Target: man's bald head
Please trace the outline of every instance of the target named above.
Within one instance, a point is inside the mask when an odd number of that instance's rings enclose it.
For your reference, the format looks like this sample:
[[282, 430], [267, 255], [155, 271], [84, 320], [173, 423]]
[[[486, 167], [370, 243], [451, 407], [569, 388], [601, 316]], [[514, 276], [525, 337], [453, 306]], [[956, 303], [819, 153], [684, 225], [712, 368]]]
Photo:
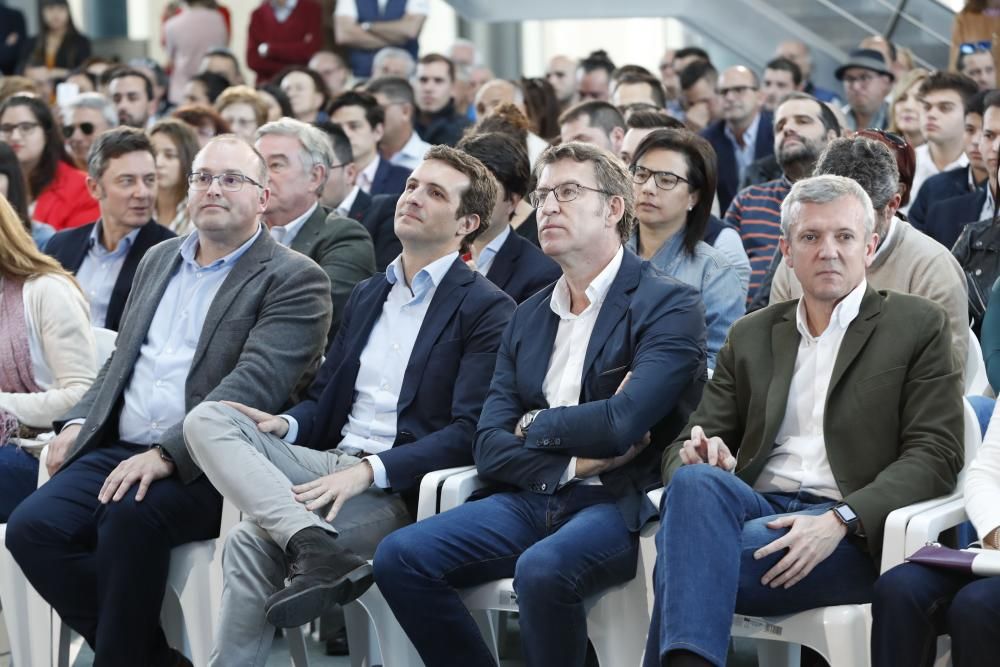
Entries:
[[759, 92], [759, 81], [756, 74], [745, 66], [735, 66], [726, 69], [720, 75], [717, 85], [717, 91], [722, 103], [722, 115], [728, 124], [742, 130], [750, 124], [758, 112], [761, 104]]

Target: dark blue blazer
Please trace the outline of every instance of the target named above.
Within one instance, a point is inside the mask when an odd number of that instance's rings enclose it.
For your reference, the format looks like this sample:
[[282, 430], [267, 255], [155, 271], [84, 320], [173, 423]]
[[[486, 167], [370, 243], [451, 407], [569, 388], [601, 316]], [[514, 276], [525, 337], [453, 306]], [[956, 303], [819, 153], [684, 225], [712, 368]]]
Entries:
[[[119, 327], [123, 310], [131, 289], [136, 270], [141, 259], [149, 249], [160, 242], [177, 236], [171, 231], [152, 220], [141, 227], [117, 277], [110, 299], [105, 322], [92, 324], [116, 331]], [[76, 274], [89, 252], [89, 240], [96, 222], [60, 232], [51, 237], [43, 250], [58, 261], [66, 270]]]
[[[740, 182], [734, 149], [731, 142], [725, 135], [725, 121], [719, 121], [702, 130], [701, 134], [714, 148], [718, 161], [718, 176], [717, 191], [721, 211], [725, 213], [738, 191]], [[756, 161], [774, 153], [773, 117], [771, 112], [761, 109], [753, 157]]]
[[924, 231], [930, 206], [936, 202], [969, 193], [969, 167], [962, 167], [936, 174], [924, 181], [916, 195], [912, 200], [906, 215], [909, 222], [916, 228]]
[[395, 207], [400, 194], [384, 194], [371, 197], [369, 205], [364, 215], [360, 221], [368, 231], [373, 241], [375, 255], [376, 271], [383, 271], [402, 252], [402, 246], [394, 231]]
[[[406, 369], [397, 408], [397, 437], [391, 449], [379, 454], [393, 491], [415, 493], [424, 474], [432, 470], [472, 464], [471, 442], [493, 371], [502, 332], [515, 306], [513, 301], [488, 280], [472, 271], [461, 259], [457, 259], [438, 286], [424, 319]], [[340, 328], [317, 375], [309, 389], [307, 399], [286, 412], [298, 421], [296, 444], [320, 450], [337, 448], [354, 401], [354, 390], [362, 354], [392, 286], [382, 273], [360, 283], [349, 298]]]
[[[659, 464], [662, 451], [683, 426], [700, 399], [706, 372], [706, 334], [703, 304], [697, 290], [661, 273], [628, 251], [601, 308], [586, 351], [580, 399], [577, 406], [550, 408], [542, 390], [560, 319], [549, 306], [554, 287], [549, 286], [519, 306], [503, 336], [492, 384], [476, 432], [474, 452], [480, 476], [515, 488], [542, 494], [553, 494], [572, 457], [607, 458], [621, 455], [650, 431], [653, 444], [625, 466], [601, 475], [602, 484], [615, 496], [627, 526], [634, 532], [658, 513], [644, 493], [660, 485]], [[523, 440], [513, 434], [520, 417], [533, 409], [541, 409]], [[620, 393], [615, 392], [629, 371], [633, 375]]]
[[563, 274], [557, 263], [546, 255], [536, 246], [512, 230], [494, 258], [486, 277], [500, 288], [519, 304], [532, 296], [545, 286], [556, 281]]
[[980, 189], [973, 192], [932, 203], [928, 211], [927, 217], [923, 231], [949, 249], [953, 247], [966, 224], [978, 221], [987, 197], [986, 189]]
[[361, 222], [367, 213], [372, 201], [372, 197], [367, 193], [359, 189], [355, 199], [351, 207], [348, 212], [348, 217]]
[[393, 194], [397, 195], [403, 192], [405, 188], [406, 182], [412, 171], [401, 166], [395, 165], [385, 159], [380, 158], [379, 164], [373, 179], [370, 193], [373, 197], [382, 194]]

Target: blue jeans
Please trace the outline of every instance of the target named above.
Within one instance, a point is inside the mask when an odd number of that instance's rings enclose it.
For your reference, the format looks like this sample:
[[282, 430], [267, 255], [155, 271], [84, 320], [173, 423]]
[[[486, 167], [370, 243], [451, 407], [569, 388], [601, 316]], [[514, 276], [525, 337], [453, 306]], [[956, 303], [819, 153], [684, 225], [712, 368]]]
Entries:
[[967, 395], [966, 398], [976, 413], [980, 426], [980, 432], [981, 436], [985, 436], [986, 431], [994, 410], [996, 400], [985, 396]]
[[636, 574], [638, 535], [629, 532], [610, 494], [604, 487], [573, 485], [548, 496], [526, 492], [502, 493], [470, 503], [393, 532], [379, 544], [374, 561], [375, 579], [388, 604], [427, 665], [473, 667], [495, 665], [494, 658], [455, 589], [513, 576], [519, 609], [522, 648], [528, 666], [583, 666], [587, 649], [586, 618], [583, 599], [615, 584], [626, 582]]
[[930, 667], [935, 661], [937, 635], [951, 633], [951, 653], [954, 667], [983, 667], [996, 665], [1000, 654], [1000, 577], [982, 577], [911, 563], [905, 563], [892, 569], [880, 577], [875, 586], [872, 610], [873, 618], [871, 651], [873, 667], [904, 665], [915, 667]]
[[22, 449], [13, 445], [0, 446], [0, 523], [6, 523], [10, 515], [19, 504], [34, 491], [37, 485], [39, 460]]
[[756, 561], [753, 552], [787, 533], [787, 529], [769, 529], [766, 524], [781, 514], [823, 514], [836, 503], [807, 494], [760, 494], [734, 475], [705, 464], [683, 466], [674, 475], [663, 496], [654, 583], [656, 597], [646, 651], [645, 667], [666, 664], [669, 651], [689, 651], [716, 665], [724, 666], [734, 612], [757, 616], [788, 614], [823, 606], [869, 602], [877, 571], [874, 563], [853, 538], [843, 540], [829, 557], [817, 565], [807, 577], [791, 588], [771, 588], [760, 583], [762, 576], [784, 556], [784, 551]]

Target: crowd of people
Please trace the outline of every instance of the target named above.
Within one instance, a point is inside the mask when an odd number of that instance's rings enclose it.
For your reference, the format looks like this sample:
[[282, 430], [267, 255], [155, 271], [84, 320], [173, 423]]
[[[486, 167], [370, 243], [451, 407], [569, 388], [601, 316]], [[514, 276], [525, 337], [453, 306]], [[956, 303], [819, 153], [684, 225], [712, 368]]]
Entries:
[[[443, 53], [419, 53], [427, 1], [339, 2], [332, 18], [338, 49], [326, 50], [321, 5], [314, 0], [264, 0], [251, 15], [245, 60], [228, 49], [233, 17], [215, 0], [172, 2], [162, 22], [165, 62], [95, 57], [63, 0], [42, 0], [34, 39], [5, 13], [0, 82], [0, 521], [6, 522], [6, 544], [29, 582], [95, 652], [95, 665], [190, 665], [158, 622], [173, 546], [218, 537], [224, 500], [244, 517], [224, 538], [222, 601], [212, 665], [264, 665], [276, 631], [323, 617], [330, 651], [345, 650], [339, 609], [375, 584], [427, 665], [496, 664], [458, 589], [513, 576], [523, 657], [529, 665], [588, 665], [585, 599], [635, 577], [641, 527], [659, 519], [654, 606], [645, 665], [725, 665], [732, 614], [779, 615], [830, 605], [874, 602], [873, 665], [932, 665], [939, 633], [952, 635], [954, 665], [992, 665], [1000, 617], [996, 579], [960, 576], [910, 563], [878, 577], [885, 519], [894, 509], [953, 492], [967, 463], [969, 515], [984, 549], [1000, 549], [1000, 421], [991, 398], [969, 396], [986, 436], [978, 459], [964, 462], [963, 381], [978, 337], [992, 385], [1000, 379], [1000, 227], [997, 216], [1000, 102], [989, 21], [1000, 20], [995, 4], [971, 2], [956, 24], [952, 60], [933, 71], [914, 67], [912, 54], [879, 36], [862, 41], [834, 71], [840, 91], [817, 87], [808, 45], [793, 39], [778, 44], [766, 66], [717, 68], [701, 47], [669, 49], [655, 71], [596, 52], [552, 57], [543, 78], [498, 79], [467, 39]], [[468, 465], [488, 484], [480, 499], [416, 523], [419, 482], [430, 471]], [[45, 460], [53, 479], [36, 489], [40, 462], [23, 444], [54, 428]], [[99, 338], [117, 335], [110, 357], [99, 352]], [[645, 493], [664, 485], [660, 508]]]

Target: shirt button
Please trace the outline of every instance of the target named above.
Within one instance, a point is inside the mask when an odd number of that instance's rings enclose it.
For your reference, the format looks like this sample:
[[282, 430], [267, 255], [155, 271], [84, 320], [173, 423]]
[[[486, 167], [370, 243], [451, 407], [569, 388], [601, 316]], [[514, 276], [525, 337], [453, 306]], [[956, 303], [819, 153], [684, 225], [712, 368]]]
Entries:
[[153, 429], [157, 429], [159, 425], [159, 423], [155, 421], [151, 423], [151, 426]]
[[392, 348], [394, 351], [398, 351], [399, 350], [399, 346], [398, 344], [394, 344], [393, 343]]
[[163, 382], [159, 380], [157, 381], [156, 381], [154, 386], [159, 388], [163, 386]]

